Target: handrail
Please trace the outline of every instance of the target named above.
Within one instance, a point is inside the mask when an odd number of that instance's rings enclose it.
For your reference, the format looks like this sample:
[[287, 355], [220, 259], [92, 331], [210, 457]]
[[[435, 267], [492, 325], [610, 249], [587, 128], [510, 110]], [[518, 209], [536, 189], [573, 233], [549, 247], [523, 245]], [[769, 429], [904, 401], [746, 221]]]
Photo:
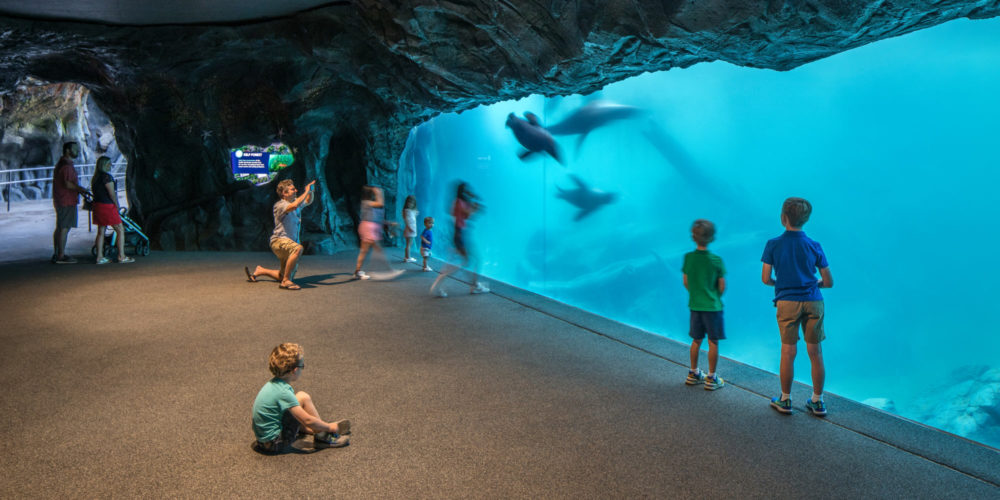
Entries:
[[[49, 167], [45, 165], [40, 167], [34, 167], [15, 169], [0, 170], [0, 174], [7, 174], [7, 181], [0, 182], [0, 186], [7, 186], [2, 189], [6, 191], [7, 211], [9, 212], [11, 208], [11, 203], [10, 186], [20, 184], [31, 184], [52, 182], [54, 177], [42, 177], [31, 179], [26, 179], [10, 180], [11, 174], [20, 172], [44, 170], [54, 170], [55, 166]], [[117, 192], [125, 191], [124, 186], [126, 178], [125, 173], [111, 174], [114, 179], [122, 181]], [[79, 173], [77, 178], [83, 180], [94, 177], [94, 173]], [[120, 160], [111, 165], [117, 169], [123, 165], [127, 165], [127, 161]], [[74, 167], [96, 167], [96, 163], [87, 163], [85, 164], [74, 164]]]

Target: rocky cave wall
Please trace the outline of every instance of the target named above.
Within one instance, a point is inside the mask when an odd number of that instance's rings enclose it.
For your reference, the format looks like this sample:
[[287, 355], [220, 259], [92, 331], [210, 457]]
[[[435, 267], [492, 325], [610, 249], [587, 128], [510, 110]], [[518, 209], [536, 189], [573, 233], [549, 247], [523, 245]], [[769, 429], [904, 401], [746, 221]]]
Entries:
[[61, 154], [63, 142], [76, 141], [80, 146], [80, 155], [76, 164], [94, 164], [100, 155], [109, 156], [115, 165], [124, 158], [115, 143], [114, 128], [106, 114], [95, 104], [87, 87], [72, 83], [47, 84], [27, 77], [14, 91], [0, 96], [0, 170], [9, 171], [0, 177], [0, 181], [16, 183], [3, 186], [0, 190], [0, 200], [13, 202], [51, 198], [51, 184], [52, 168]]
[[[958, 18], [986, 18], [1000, 15], [1000, 1], [791, 1], [641, 0], [464, 3], [422, 0], [391, 2], [361, 0], [333, 3], [306, 12], [262, 22], [217, 25], [119, 26], [0, 17], [0, 93], [8, 93], [26, 77], [85, 84], [115, 125], [118, 144], [128, 161], [129, 197], [132, 215], [144, 225], [156, 248], [171, 250], [264, 250], [272, 226], [270, 206], [275, 200], [273, 182], [290, 177], [300, 184], [316, 178], [319, 200], [303, 212], [303, 240], [309, 253], [328, 253], [357, 244], [354, 234], [361, 185], [374, 183], [387, 189], [387, 214], [397, 213], [397, 164], [411, 127], [435, 115], [536, 93], [548, 95], [587, 93], [629, 76], [717, 60], [745, 66], [784, 70], [849, 49]], [[257, 187], [231, 179], [227, 148], [279, 140], [291, 146], [297, 160], [268, 186]]]

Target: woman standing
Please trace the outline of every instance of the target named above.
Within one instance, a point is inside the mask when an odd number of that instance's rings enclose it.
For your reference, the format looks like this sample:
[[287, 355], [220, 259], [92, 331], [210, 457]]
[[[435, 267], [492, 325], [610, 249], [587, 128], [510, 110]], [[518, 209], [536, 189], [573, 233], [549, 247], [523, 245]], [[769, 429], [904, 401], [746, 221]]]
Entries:
[[117, 235], [118, 263], [132, 263], [135, 259], [125, 256], [125, 241], [123, 224], [119, 214], [119, 207], [116, 180], [110, 175], [111, 161], [108, 156], [101, 156], [97, 161], [95, 171], [91, 184], [91, 191], [93, 195], [92, 211], [95, 224], [99, 226], [95, 243], [97, 250], [97, 265], [110, 264], [111, 260], [104, 256], [104, 243], [106, 227], [113, 227]]

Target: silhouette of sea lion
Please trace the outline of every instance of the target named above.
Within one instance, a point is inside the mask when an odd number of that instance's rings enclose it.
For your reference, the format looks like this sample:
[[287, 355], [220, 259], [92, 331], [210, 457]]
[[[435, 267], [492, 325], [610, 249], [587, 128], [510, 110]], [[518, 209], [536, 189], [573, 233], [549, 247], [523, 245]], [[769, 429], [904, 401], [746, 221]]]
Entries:
[[582, 143], [589, 133], [614, 121], [628, 119], [636, 116], [643, 112], [640, 108], [618, 104], [607, 101], [592, 101], [574, 111], [562, 121], [552, 126], [546, 128], [552, 135], [579, 135], [576, 148], [578, 154]]
[[547, 153], [558, 162], [562, 164], [561, 156], [557, 145], [552, 135], [541, 126], [537, 116], [527, 111], [524, 115], [526, 119], [517, 118], [514, 113], [510, 113], [506, 121], [506, 126], [512, 130], [516, 139], [526, 150], [517, 155], [523, 160], [531, 155], [537, 153]]
[[613, 202], [617, 198], [617, 194], [604, 192], [590, 188], [584, 181], [577, 176], [570, 174], [570, 176], [576, 185], [576, 188], [567, 190], [556, 186], [558, 190], [556, 197], [565, 200], [579, 209], [579, 211], [573, 220], [577, 222], [605, 205]]

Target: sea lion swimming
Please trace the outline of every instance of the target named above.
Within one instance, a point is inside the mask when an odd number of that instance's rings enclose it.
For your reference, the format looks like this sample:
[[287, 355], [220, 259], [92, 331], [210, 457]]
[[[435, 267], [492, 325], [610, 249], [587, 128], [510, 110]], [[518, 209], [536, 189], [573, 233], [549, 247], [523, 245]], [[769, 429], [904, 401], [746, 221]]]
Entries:
[[576, 148], [578, 153], [582, 143], [589, 133], [614, 121], [632, 118], [643, 112], [640, 108], [604, 101], [592, 101], [574, 111], [560, 122], [545, 129], [553, 135], [579, 135]]
[[567, 201], [574, 206], [580, 209], [573, 221], [579, 221], [605, 205], [613, 202], [617, 197], [617, 193], [609, 193], [591, 188], [581, 179], [577, 176], [570, 174], [571, 178], [577, 186], [575, 189], [564, 189], [557, 186], [558, 191], [556, 197]]
[[506, 126], [512, 130], [516, 139], [526, 150], [517, 155], [523, 160], [531, 155], [537, 153], [547, 153], [558, 162], [562, 164], [561, 156], [557, 145], [552, 135], [541, 126], [537, 116], [530, 112], [525, 112], [525, 119], [518, 118], [514, 113], [510, 113], [506, 121]]

